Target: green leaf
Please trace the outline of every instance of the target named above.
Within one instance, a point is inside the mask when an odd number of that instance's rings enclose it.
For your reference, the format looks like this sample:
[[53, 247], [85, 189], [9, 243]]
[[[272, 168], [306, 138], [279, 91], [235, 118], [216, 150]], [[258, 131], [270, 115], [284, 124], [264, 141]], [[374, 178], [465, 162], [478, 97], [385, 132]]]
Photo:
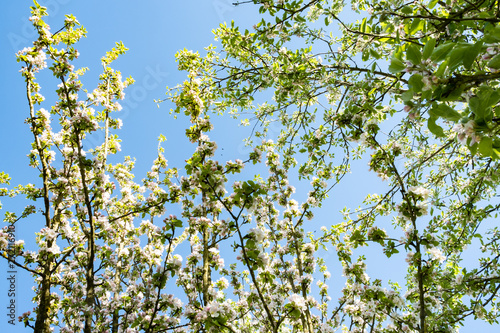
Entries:
[[499, 25], [493, 27], [490, 25], [486, 30], [484, 34], [485, 37], [484, 38], [485, 43], [489, 43], [500, 42], [500, 26], [497, 26]]
[[409, 90], [401, 94], [401, 99], [405, 102], [411, 101], [413, 98], [413, 96], [414, 94], [412, 90]]
[[466, 69], [470, 70], [474, 61], [478, 56], [481, 50], [483, 43], [482, 41], [479, 41], [473, 45], [471, 45], [467, 48], [467, 52], [464, 53], [463, 58], [463, 64]]
[[183, 225], [181, 220], [177, 219], [176, 219], [172, 221], [174, 223], [172, 223], [174, 227], [181, 228]]
[[490, 137], [483, 137], [479, 143], [478, 149], [479, 147], [479, 152], [484, 156], [491, 156], [493, 155], [492, 140]]
[[452, 71], [456, 69], [463, 62], [465, 54], [468, 52], [468, 47], [459, 47], [454, 49], [447, 55], [448, 61], [448, 67], [450, 71]]
[[9, 175], [2, 171], [1, 173], [0, 171], [0, 184], [8, 184], [6, 185], [11, 184], [8, 182], [12, 179], [9, 176]]
[[246, 243], [246, 247], [250, 249], [254, 249], [256, 248], [255, 241], [252, 239], [248, 239]]
[[376, 51], [375, 50], [370, 48], [369, 51], [371, 56], [377, 59], [380, 59], [380, 54]]
[[389, 67], [389, 71], [394, 74], [399, 73], [405, 69], [406, 67], [406, 65], [400, 60], [396, 58], [392, 58], [391, 61], [391, 63]]
[[355, 230], [353, 234], [351, 235], [350, 240], [350, 241], [355, 243], [354, 246], [355, 247], [356, 247], [360, 244], [355, 244], [358, 242], [364, 243], [364, 236], [359, 230]]
[[492, 153], [491, 157], [493, 157], [495, 159], [499, 159], [500, 157], [500, 150], [496, 149], [497, 148], [492, 148]]
[[488, 63], [487, 66], [491, 68], [498, 69], [500, 69], [500, 54], [498, 54], [492, 58]]
[[434, 8], [436, 4], [437, 4], [439, 0], [431, 0], [428, 4], [428, 8], [430, 9]]
[[421, 62], [422, 56], [418, 47], [414, 45], [410, 45], [407, 49], [406, 54], [407, 59], [415, 65], [419, 65]]
[[401, 12], [408, 15], [408, 14], [412, 14], [413, 12], [413, 10], [411, 6], [404, 6], [401, 10]]
[[478, 147], [478, 144], [476, 143], [472, 144], [474, 145], [469, 146], [469, 149], [472, 155], [476, 155]]
[[423, 49], [422, 55], [423, 59], [427, 59], [430, 58], [435, 47], [436, 41], [436, 40], [431, 38], [425, 45]]
[[248, 250], [250, 251], [246, 251], [247, 255], [247, 257], [254, 260], [258, 258], [259, 254], [259, 251], [255, 250]]
[[481, 107], [481, 103], [479, 98], [478, 97], [474, 97], [469, 100], [469, 106], [471, 110], [475, 115]]
[[444, 60], [450, 51], [454, 48], [456, 44], [451, 42], [443, 44], [442, 44], [435, 48], [431, 56], [431, 60], [435, 62], [438, 62]]
[[294, 309], [294, 310], [290, 312], [290, 315], [291, 317], [296, 319], [300, 317], [301, 313], [301, 311], [297, 309]]
[[364, 33], [365, 31], [366, 33], [366, 22], [367, 18], [365, 18], [367, 17], [363, 18], [360, 28], [360, 31]]
[[362, 59], [363, 61], [367, 61], [369, 58], [369, 52], [365, 49], [362, 53]]
[[435, 70], [434, 76], [439, 77], [437, 78], [442, 77], [448, 65], [447, 61], [445, 61], [441, 63], [436, 71]]
[[457, 122], [463, 117], [456, 110], [444, 103], [440, 103], [442, 104], [435, 104], [430, 111], [430, 114], [455, 122]]
[[424, 85], [422, 81], [423, 78], [422, 75], [418, 74], [413, 74], [408, 81], [408, 85], [413, 89], [413, 91], [417, 93], [421, 91]]
[[424, 100], [430, 100], [432, 98], [433, 92], [432, 90], [426, 90], [421, 93], [421, 99]]
[[475, 118], [476, 123], [480, 126], [488, 126], [485, 124], [493, 119], [493, 113], [491, 107], [497, 103], [500, 99], [500, 93], [490, 87], [481, 87], [476, 96], [469, 100], [469, 107], [476, 117]]
[[487, 86], [482, 86], [479, 90], [477, 94], [482, 106], [484, 107], [488, 107], [496, 105], [500, 100], [500, 95], [499, 91]]
[[431, 132], [432, 133], [438, 137], [445, 137], [444, 132], [441, 126], [437, 125], [436, 122], [437, 119], [433, 117], [430, 117], [428, 120], [428, 127]]
[[410, 34], [413, 35], [419, 31], [421, 31], [424, 29], [425, 25], [425, 21], [419, 18], [414, 18], [410, 28]]
[[441, 89], [442, 87], [441, 93], [439, 98], [443, 101], [454, 101], [460, 98], [463, 91], [465, 87], [464, 85], [458, 85], [458, 87], [455, 83], [451, 83], [449, 84], [444, 86], [440, 86]]

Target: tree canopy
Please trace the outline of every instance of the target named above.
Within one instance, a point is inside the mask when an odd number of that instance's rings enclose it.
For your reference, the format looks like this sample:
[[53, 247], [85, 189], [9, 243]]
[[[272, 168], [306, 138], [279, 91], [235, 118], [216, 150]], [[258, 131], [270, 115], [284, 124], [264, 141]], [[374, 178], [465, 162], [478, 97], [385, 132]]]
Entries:
[[[40, 38], [17, 54], [26, 83], [29, 109], [28, 123], [33, 134], [30, 163], [40, 174], [39, 184], [0, 188], [0, 194], [31, 201], [22, 212], [5, 212], [5, 221], [15, 226], [34, 213], [44, 218], [45, 227], [36, 233], [37, 250], [25, 249], [22, 242], [9, 242], [8, 226], [1, 234], [2, 257], [32, 273], [36, 284], [35, 311], [25, 313], [19, 320], [36, 332], [82, 332], [455, 332], [470, 318], [498, 325], [498, 291], [500, 287], [498, 212], [500, 91], [500, 5], [498, 1], [352, 1], [347, 8], [343, 1], [286, 1], [258, 0], [239, 2], [236, 6], [258, 6], [262, 19], [249, 31], [228, 22], [214, 31], [218, 45], [207, 47], [203, 53], [183, 50], [176, 54], [179, 70], [188, 72], [186, 81], [168, 90], [165, 103], [175, 102], [172, 112], [191, 119], [185, 135], [196, 147], [184, 166], [169, 167], [160, 139], [157, 159], [140, 183], [133, 180], [133, 159], [125, 157], [121, 163], [110, 163], [109, 155], [119, 154], [118, 119], [123, 90], [134, 81], [110, 67], [127, 49], [120, 42], [102, 58], [103, 71], [96, 89], [84, 90], [81, 78], [87, 69], [75, 69], [71, 63], [78, 55], [75, 44], [87, 33], [73, 15], [67, 16], [62, 29], [51, 33], [43, 19], [47, 10], [36, 2], [30, 19]], [[214, 156], [219, 146], [209, 138], [213, 118], [227, 114], [254, 128], [246, 143], [253, 149], [245, 160], [221, 161]], [[367, 161], [369, 170], [385, 182], [381, 193], [363, 193], [364, 201], [347, 207], [340, 213], [329, 211], [328, 198], [343, 195], [337, 191], [356, 160]], [[367, 275], [371, 261], [360, 254], [361, 248], [405, 266], [406, 277], [400, 282]], [[36, 75], [47, 67], [59, 81], [58, 102], [46, 111]], [[82, 143], [96, 130], [105, 134], [101, 144], [85, 152]], [[169, 205], [181, 205], [182, 216], [170, 215]], [[327, 211], [332, 219], [316, 221], [315, 212]], [[342, 276], [332, 276], [329, 266], [342, 265]], [[327, 261], [320, 255], [327, 250], [337, 255]], [[9, 184], [9, 176], [2, 172], [0, 182]], [[299, 184], [307, 193], [294, 193]], [[273, 138], [269, 126], [280, 132]], [[183, 259], [183, 247], [190, 250]]]

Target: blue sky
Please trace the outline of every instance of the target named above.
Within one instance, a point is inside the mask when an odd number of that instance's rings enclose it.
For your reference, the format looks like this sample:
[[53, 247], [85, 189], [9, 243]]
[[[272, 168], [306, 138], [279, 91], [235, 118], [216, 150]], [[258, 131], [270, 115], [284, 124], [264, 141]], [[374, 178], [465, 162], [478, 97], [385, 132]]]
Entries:
[[[48, 8], [50, 16], [47, 20], [53, 30], [60, 28], [66, 14], [73, 13], [88, 31], [87, 37], [77, 45], [81, 55], [76, 63], [76, 67], [85, 66], [91, 68], [84, 78], [84, 84], [88, 82], [87, 88], [92, 89], [101, 68], [99, 59], [118, 41], [122, 41], [130, 50], [114, 64], [115, 68], [122, 71], [123, 76], [132, 76], [137, 82], [126, 91], [127, 96], [124, 102], [124, 110], [120, 115], [125, 125], [121, 134], [123, 140], [133, 144], [126, 145], [127, 153], [135, 157], [137, 152], [144, 152], [144, 147], [156, 147], [151, 145], [162, 131], [171, 140], [175, 140], [175, 135], [169, 135], [165, 129], [171, 119], [168, 115], [169, 106], [165, 106], [158, 110], [152, 99], [165, 97], [165, 86], [172, 86], [185, 80], [185, 73], [178, 72], [174, 60], [174, 53], [183, 48], [199, 50], [213, 42], [211, 30], [223, 21], [238, 20], [250, 22], [249, 6], [232, 7], [231, 1], [225, 0], [206, 1], [202, 0], [165, 2], [166, 1], [149, 1], [140, 3], [133, 1], [120, 1], [119, 5], [114, 1], [88, 1], [84, 3], [73, 0], [42, 0], [40, 4], [45, 4]], [[11, 165], [16, 159], [14, 154], [25, 151], [29, 142], [28, 129], [23, 123], [27, 115], [26, 102], [23, 80], [17, 71], [21, 68], [15, 61], [15, 52], [30, 44], [34, 34], [28, 19], [31, 0], [24, 0], [6, 3], [3, 11], [9, 15], [0, 24], [2, 76], [2, 86], [10, 89], [1, 91], [5, 110], [2, 114], [1, 142], [10, 141], [9, 148], [3, 156], [0, 166]], [[50, 96], [54, 86], [47, 85], [42, 88], [42, 94]], [[132, 124], [136, 126], [134, 130], [129, 130]], [[19, 168], [25, 165], [23, 160]]]
[[[73, 14], [87, 30], [87, 37], [77, 45], [80, 55], [75, 67], [90, 67], [83, 81], [88, 89], [93, 89], [101, 68], [100, 59], [118, 41], [122, 41], [130, 50], [112, 66], [122, 72], [123, 76], [132, 76], [137, 82], [127, 89], [124, 109], [119, 116], [124, 122], [123, 129], [117, 132], [122, 140], [122, 156], [129, 155], [137, 158], [136, 175], [138, 182], [149, 168], [156, 154], [157, 137], [163, 133], [169, 141], [164, 145], [169, 165], [180, 167], [194, 149], [184, 137], [184, 129], [188, 122], [180, 116], [176, 121], [169, 113], [170, 106], [165, 102], [159, 110], [153, 100], [165, 97], [165, 87], [181, 83], [186, 77], [186, 73], [177, 71], [174, 55], [178, 50], [185, 48], [203, 52], [203, 48], [213, 43], [212, 30], [221, 22], [234, 20], [238, 25], [248, 28], [258, 21], [257, 8], [251, 5], [231, 6], [232, 0], [200, 0], [178, 1], [151, 0], [142, 2], [128, 0], [114, 1], [41, 0], [40, 4], [47, 6], [50, 16], [47, 20], [53, 30], [61, 28], [65, 14]], [[3, 107], [0, 116], [0, 170], [9, 173], [12, 178], [12, 185], [37, 181], [37, 174], [29, 167], [26, 155], [29, 151], [32, 137], [28, 127], [24, 122], [28, 114], [24, 82], [19, 72], [20, 66], [15, 59], [15, 52], [30, 44], [35, 35], [29, 21], [31, 0], [17, 0], [4, 3], [2, 11], [4, 17], [0, 23], [0, 82]], [[347, 185], [340, 188], [322, 214], [317, 214], [317, 229], [339, 219], [338, 211], [344, 206], [352, 203], [369, 191], [381, 193], [380, 183], [374, 175], [366, 176], [367, 162], [363, 160], [354, 167], [355, 174], [346, 177]], [[237, 121], [226, 118], [215, 122], [216, 130], [211, 135], [222, 149], [218, 154], [224, 160], [244, 159], [246, 150], [241, 143], [250, 127], [242, 131]], [[30, 276], [19, 272], [17, 288], [19, 292], [17, 315], [31, 309], [30, 299], [33, 295], [30, 291], [32, 284]], [[6, 284], [6, 262], [0, 259], [0, 288], [1, 326], [5, 324]], [[32, 239], [34, 230], [39, 230], [38, 221], [31, 221], [18, 226], [17, 239]], [[368, 268], [376, 274], [384, 274], [386, 279], [398, 268], [388, 267], [393, 261], [379, 260], [376, 265]], [[50, 96], [55, 89], [54, 81], [47, 78], [42, 84], [42, 94]], [[2, 198], [4, 209], [22, 209], [22, 203]], [[8, 332], [26, 332], [19, 323]], [[331, 269], [333, 278], [341, 273]], [[338, 285], [332, 282], [332, 289], [338, 289]], [[331, 252], [328, 256], [335, 258], [335, 254]], [[483, 332], [489, 332], [487, 325]]]

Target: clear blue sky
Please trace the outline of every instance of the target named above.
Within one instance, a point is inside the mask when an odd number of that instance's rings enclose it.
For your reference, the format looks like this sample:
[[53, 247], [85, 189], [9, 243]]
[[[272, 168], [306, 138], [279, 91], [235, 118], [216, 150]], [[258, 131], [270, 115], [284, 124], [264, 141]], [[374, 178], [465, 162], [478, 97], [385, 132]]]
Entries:
[[[158, 135], [163, 134], [169, 139], [165, 145], [167, 158], [171, 166], [183, 167], [183, 162], [195, 148], [188, 144], [184, 136], [184, 129], [188, 122], [181, 118], [174, 120], [168, 113], [171, 106], [165, 103], [159, 110], [152, 100], [165, 97], [165, 86], [173, 86], [185, 80], [186, 73], [177, 71], [174, 55], [178, 50], [184, 48], [203, 51], [204, 47], [213, 43], [212, 31], [220, 22], [235, 20], [238, 25], [248, 28], [258, 21], [257, 8], [251, 5], [231, 6], [232, 0], [199, 0], [177, 1], [153, 0], [139, 2], [130, 0], [114, 1], [40, 0], [40, 4], [48, 6], [50, 16], [47, 20], [54, 32], [61, 27], [65, 14], [73, 14], [87, 30], [87, 37], [76, 46], [81, 55], [75, 66], [91, 68], [83, 78], [87, 88], [92, 90], [100, 71], [100, 58], [118, 41], [122, 41], [130, 50], [114, 64], [114, 68], [120, 70], [124, 76], [132, 76], [137, 82], [127, 89], [124, 109], [120, 116], [124, 124], [123, 129], [116, 133], [121, 137], [123, 155], [129, 155], [137, 158], [136, 176], [140, 181], [155, 157]], [[2, 6], [3, 17], [0, 23], [0, 92], [3, 106], [0, 115], [0, 170], [11, 174], [13, 185], [38, 181], [36, 171], [27, 166], [32, 135], [24, 121], [28, 115], [25, 87], [19, 71], [21, 66], [15, 61], [15, 52], [30, 45], [35, 35], [29, 21], [31, 0], [6, 1]], [[338, 211], [344, 206], [352, 203], [355, 197], [358, 201], [370, 187], [373, 192], [381, 192], [380, 183], [373, 174], [367, 177], [365, 171], [367, 167], [364, 160], [355, 167], [355, 176], [347, 178], [348, 183], [333, 196], [330, 206], [317, 216], [318, 229], [339, 219]], [[219, 151], [220, 158], [227, 160], [247, 157], [241, 142], [246, 133], [239, 128], [236, 121], [226, 119], [216, 122], [216, 131], [211, 135], [225, 151]], [[18, 294], [17, 316], [32, 308], [32, 277], [18, 271]], [[1, 326], [6, 325], [6, 260], [0, 260], [0, 288]], [[385, 278], [396, 278], [396, 271], [401, 269], [390, 265], [390, 261], [382, 260], [376, 265], [368, 268], [369, 274]], [[41, 227], [36, 220], [18, 226], [17, 238], [28, 240]], [[3, 198], [4, 210], [21, 210], [23, 205]], [[48, 84], [42, 84], [42, 94], [50, 96], [56, 88], [47, 80]], [[15, 328], [9, 327], [8, 333], [28, 332], [17, 322]], [[332, 267], [332, 278], [341, 274]], [[484, 326], [483, 332], [493, 332], [490, 327]], [[333, 280], [330, 289], [339, 289]], [[333, 252], [325, 257], [337, 257]], [[473, 332], [468, 329], [462, 332]]]

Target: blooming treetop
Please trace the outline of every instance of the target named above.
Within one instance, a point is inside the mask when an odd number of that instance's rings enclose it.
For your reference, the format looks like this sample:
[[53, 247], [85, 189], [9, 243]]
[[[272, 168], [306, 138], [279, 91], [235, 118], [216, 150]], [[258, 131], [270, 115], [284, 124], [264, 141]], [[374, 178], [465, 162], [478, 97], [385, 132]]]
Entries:
[[[103, 71], [96, 89], [84, 90], [81, 78], [87, 69], [75, 69], [71, 63], [79, 54], [74, 45], [87, 33], [74, 16], [68, 15], [62, 28], [54, 33], [45, 22], [46, 10], [35, 1], [31, 21], [39, 36], [32, 46], [16, 54], [25, 79], [29, 106], [28, 123], [33, 134], [30, 164], [41, 179], [36, 183], [1, 189], [1, 194], [31, 201], [21, 213], [5, 211], [5, 222], [16, 225], [32, 214], [44, 219], [44, 227], [35, 234], [37, 249], [26, 249], [21, 241], [9, 246], [5, 230], [0, 233], [1, 256], [32, 273], [36, 285], [33, 311], [23, 314], [19, 320], [35, 332], [303, 332], [452, 332], [468, 317], [498, 322], [497, 294], [500, 288], [498, 230], [492, 225], [488, 234], [481, 230], [500, 209], [495, 197], [498, 184], [497, 138], [498, 16], [496, 2], [387, 2], [353, 1], [353, 11], [365, 10], [367, 16], [352, 24], [338, 18], [344, 4], [334, 1], [261, 1], [254, 1], [267, 16], [249, 32], [223, 24], [215, 33], [223, 51], [210, 46], [205, 56], [186, 50], [177, 53], [179, 68], [188, 72], [186, 81], [170, 91], [168, 99], [176, 104], [173, 112], [182, 113], [192, 122], [185, 135], [196, 146], [183, 168], [170, 167], [160, 144], [155, 162], [140, 183], [133, 180], [134, 159], [126, 156], [121, 163], [109, 163], [109, 156], [120, 153], [120, 141], [114, 131], [122, 125], [117, 116], [126, 86], [134, 82], [110, 66], [127, 48], [120, 42], [102, 58]], [[327, 196], [343, 195], [336, 190], [355, 159], [367, 159], [369, 169], [386, 181], [388, 190], [380, 194], [368, 193], [360, 207], [347, 207], [338, 216], [333, 212], [318, 236], [312, 232], [318, 222], [313, 212], [324, 208]], [[214, 112], [227, 112], [238, 118], [251, 109], [262, 128], [248, 142], [254, 147], [245, 160], [221, 162], [214, 158], [218, 146], [210, 137]], [[371, 262], [357, 252], [362, 247], [396, 261], [405, 252], [407, 277], [398, 283], [367, 275]], [[36, 76], [48, 68], [58, 80], [56, 104], [46, 109]], [[335, 251], [344, 277], [332, 275], [320, 249]], [[470, 266], [462, 263], [466, 246], [478, 246], [482, 253]], [[293, 184], [292, 170], [307, 183], [306, 198], [301, 200]], [[102, 131], [105, 140], [91, 149], [83, 149], [89, 134]], [[274, 142], [268, 136], [270, 122], [281, 124], [280, 133]], [[327, 30], [336, 21], [342, 34], [337, 38]], [[274, 97], [254, 105], [266, 89]], [[170, 205], [181, 206], [179, 217], [169, 212]], [[247, 179], [243, 168], [262, 175]], [[9, 176], [2, 172], [0, 182], [9, 185]], [[189, 255], [181, 255], [182, 246], [189, 248]]]

